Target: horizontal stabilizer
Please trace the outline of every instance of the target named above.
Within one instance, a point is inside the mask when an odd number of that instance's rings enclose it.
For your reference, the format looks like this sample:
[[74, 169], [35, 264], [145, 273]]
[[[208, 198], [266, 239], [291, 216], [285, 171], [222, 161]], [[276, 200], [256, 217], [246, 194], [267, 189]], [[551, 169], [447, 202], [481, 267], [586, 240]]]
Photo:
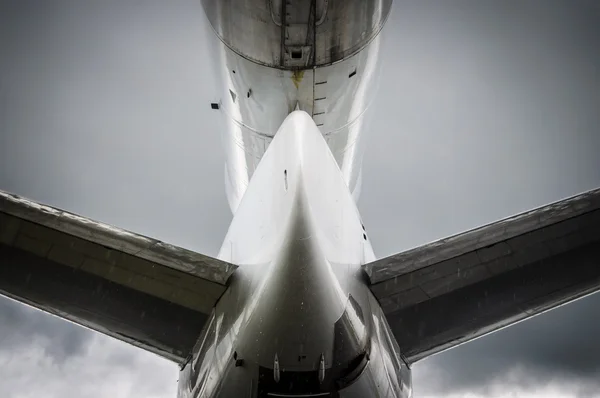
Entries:
[[228, 279], [236, 269], [235, 265], [140, 235], [0, 191], [0, 293], [14, 299], [150, 351], [177, 362], [182, 363], [193, 347], [213, 306], [225, 290]]
[[363, 267], [370, 279], [372, 292], [378, 299], [401, 348], [402, 355], [411, 363], [586, 295], [600, 289], [600, 188], [543, 207], [367, 264]]

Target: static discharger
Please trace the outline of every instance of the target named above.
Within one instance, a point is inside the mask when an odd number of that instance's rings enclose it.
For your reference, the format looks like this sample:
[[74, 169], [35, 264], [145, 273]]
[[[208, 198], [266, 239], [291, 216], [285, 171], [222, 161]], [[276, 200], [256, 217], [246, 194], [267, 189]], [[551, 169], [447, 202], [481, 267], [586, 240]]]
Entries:
[[321, 383], [324, 381], [325, 375], [325, 363], [324, 354], [322, 353], [320, 357], [319, 367], [319, 371], [318, 375], [319, 379], [319, 383]]
[[278, 358], [277, 354], [275, 354], [274, 363], [274, 379], [277, 384], [280, 380], [280, 370]]

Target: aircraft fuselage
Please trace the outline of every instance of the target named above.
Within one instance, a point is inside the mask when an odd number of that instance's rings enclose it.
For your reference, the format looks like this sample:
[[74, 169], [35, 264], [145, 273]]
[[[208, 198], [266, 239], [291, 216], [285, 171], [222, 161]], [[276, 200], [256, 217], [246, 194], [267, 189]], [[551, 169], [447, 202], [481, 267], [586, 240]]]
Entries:
[[401, 357], [397, 344], [375, 297], [370, 293], [361, 265], [376, 259], [355, 203], [359, 193], [364, 121], [376, 87], [380, 31], [389, 13], [392, 1], [217, 1], [202, 2], [215, 34], [216, 65], [222, 73], [222, 98], [218, 104], [226, 124], [222, 139], [227, 153], [226, 176], [227, 194], [234, 217], [218, 257], [241, 266], [217, 304], [179, 379], [179, 397], [367, 397], [409, 397], [412, 391], [410, 370]]

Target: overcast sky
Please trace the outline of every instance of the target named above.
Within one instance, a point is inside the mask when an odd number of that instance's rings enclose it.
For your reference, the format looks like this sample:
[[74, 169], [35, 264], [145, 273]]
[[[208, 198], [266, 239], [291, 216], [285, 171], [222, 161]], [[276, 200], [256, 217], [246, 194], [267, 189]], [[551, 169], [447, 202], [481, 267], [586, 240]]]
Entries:
[[[417, 0], [397, 2], [385, 31], [382, 80], [373, 113], [364, 168], [364, 184], [359, 207], [377, 254], [384, 256], [600, 186], [600, 2], [593, 0]], [[132, 1], [0, 0], [0, 188], [210, 255], [216, 255], [231, 218], [224, 192], [223, 157], [219, 139], [219, 113], [210, 110], [210, 102], [220, 98], [210, 67], [205, 17], [198, 1]], [[415, 395], [451, 397], [600, 397], [600, 295], [596, 295], [426, 360], [414, 366]], [[177, 367], [153, 355], [4, 299], [0, 299], [0, 397], [176, 397]]]

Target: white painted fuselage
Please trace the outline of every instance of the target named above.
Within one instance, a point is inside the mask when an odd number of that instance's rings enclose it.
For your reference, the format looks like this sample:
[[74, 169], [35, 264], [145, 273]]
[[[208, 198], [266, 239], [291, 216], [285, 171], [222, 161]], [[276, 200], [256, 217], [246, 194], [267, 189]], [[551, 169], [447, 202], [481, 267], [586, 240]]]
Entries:
[[[339, 52], [341, 59], [332, 59], [336, 52], [323, 53], [326, 61], [320, 65], [316, 33], [309, 45], [297, 47], [284, 38], [280, 58], [269, 58], [268, 52], [244, 52], [239, 47], [234, 27], [224, 27], [224, 15], [228, 15], [220, 5], [206, 0], [204, 5], [215, 32], [215, 64], [222, 73], [222, 97], [217, 104], [226, 126], [222, 134], [227, 157], [226, 172], [227, 195], [234, 217], [218, 257], [240, 266], [214, 310], [189, 360], [182, 369], [179, 384], [179, 397], [409, 397], [412, 393], [410, 370], [401, 357], [398, 347], [377, 301], [369, 290], [361, 266], [376, 259], [356, 205], [360, 186], [364, 123], [376, 88], [380, 31], [389, 11], [388, 2], [371, 1], [372, 8], [381, 12], [374, 17], [376, 32], [358, 32], [358, 44]], [[241, 15], [255, 18], [257, 27], [270, 33], [268, 22], [277, 25], [278, 16], [271, 13], [276, 5], [284, 16], [296, 2], [269, 2], [271, 9], [247, 9], [247, 3], [225, 1], [242, 8]], [[336, 24], [326, 18], [342, 17], [343, 5], [332, 2], [311, 2], [309, 28]], [[279, 19], [283, 35], [296, 32]], [[297, 65], [293, 55], [306, 57], [307, 66]], [[356, 1], [348, 10], [364, 12]], [[300, 54], [292, 54], [299, 47]]]
[[[369, 115], [369, 109], [377, 89], [380, 65], [379, 56], [383, 34], [381, 30], [388, 15], [391, 1], [371, 1], [374, 15], [369, 25], [372, 31], [356, 32], [360, 24], [345, 26], [346, 32], [356, 36], [347, 46], [348, 50], [341, 53], [339, 59], [324, 56], [323, 63], [304, 66], [287, 66], [272, 65], [271, 54], [263, 60], [251, 59], [246, 52], [265, 40], [262, 36], [268, 29], [256, 21], [267, 17], [259, 13], [243, 19], [244, 9], [235, 15], [236, 21], [220, 22], [211, 21], [215, 31], [207, 32], [212, 44], [211, 57], [213, 68], [218, 73], [220, 99], [218, 104], [224, 123], [224, 129], [220, 132], [226, 155], [225, 179], [227, 194], [231, 209], [235, 212], [262, 157], [285, 118], [295, 109], [301, 109], [311, 115], [331, 150], [350, 190], [357, 200], [360, 193], [362, 160], [364, 151], [365, 128]], [[238, 33], [226, 28], [227, 24], [247, 23], [251, 21], [256, 25], [253, 39], [246, 39], [243, 43], [250, 47], [234, 48], [238, 36], [229, 37]], [[346, 7], [342, 4], [337, 7], [362, 20], [366, 17], [362, 1], [349, 1]], [[225, 18], [223, 9], [228, 6], [206, 0], [204, 4], [210, 18], [212, 8], [219, 8], [218, 18]], [[336, 11], [335, 2], [329, 2], [329, 15]], [[229, 6], [235, 8], [240, 6], [238, 1], [228, 0]], [[340, 29], [336, 23], [326, 31]], [[263, 2], [254, 1], [258, 10]]]
[[[410, 371], [400, 358], [398, 348], [377, 302], [366, 285], [361, 265], [375, 258], [354, 201], [335, 159], [312, 118], [305, 111], [294, 111], [285, 120], [262, 159], [237, 210], [218, 257], [240, 266], [228, 289], [218, 302], [210, 321], [180, 379], [180, 397], [242, 396], [255, 397], [270, 396], [405, 397], [410, 395]], [[323, 357], [323, 378], [319, 380], [319, 367]], [[276, 361], [279, 367], [279, 382], [275, 382]]]

